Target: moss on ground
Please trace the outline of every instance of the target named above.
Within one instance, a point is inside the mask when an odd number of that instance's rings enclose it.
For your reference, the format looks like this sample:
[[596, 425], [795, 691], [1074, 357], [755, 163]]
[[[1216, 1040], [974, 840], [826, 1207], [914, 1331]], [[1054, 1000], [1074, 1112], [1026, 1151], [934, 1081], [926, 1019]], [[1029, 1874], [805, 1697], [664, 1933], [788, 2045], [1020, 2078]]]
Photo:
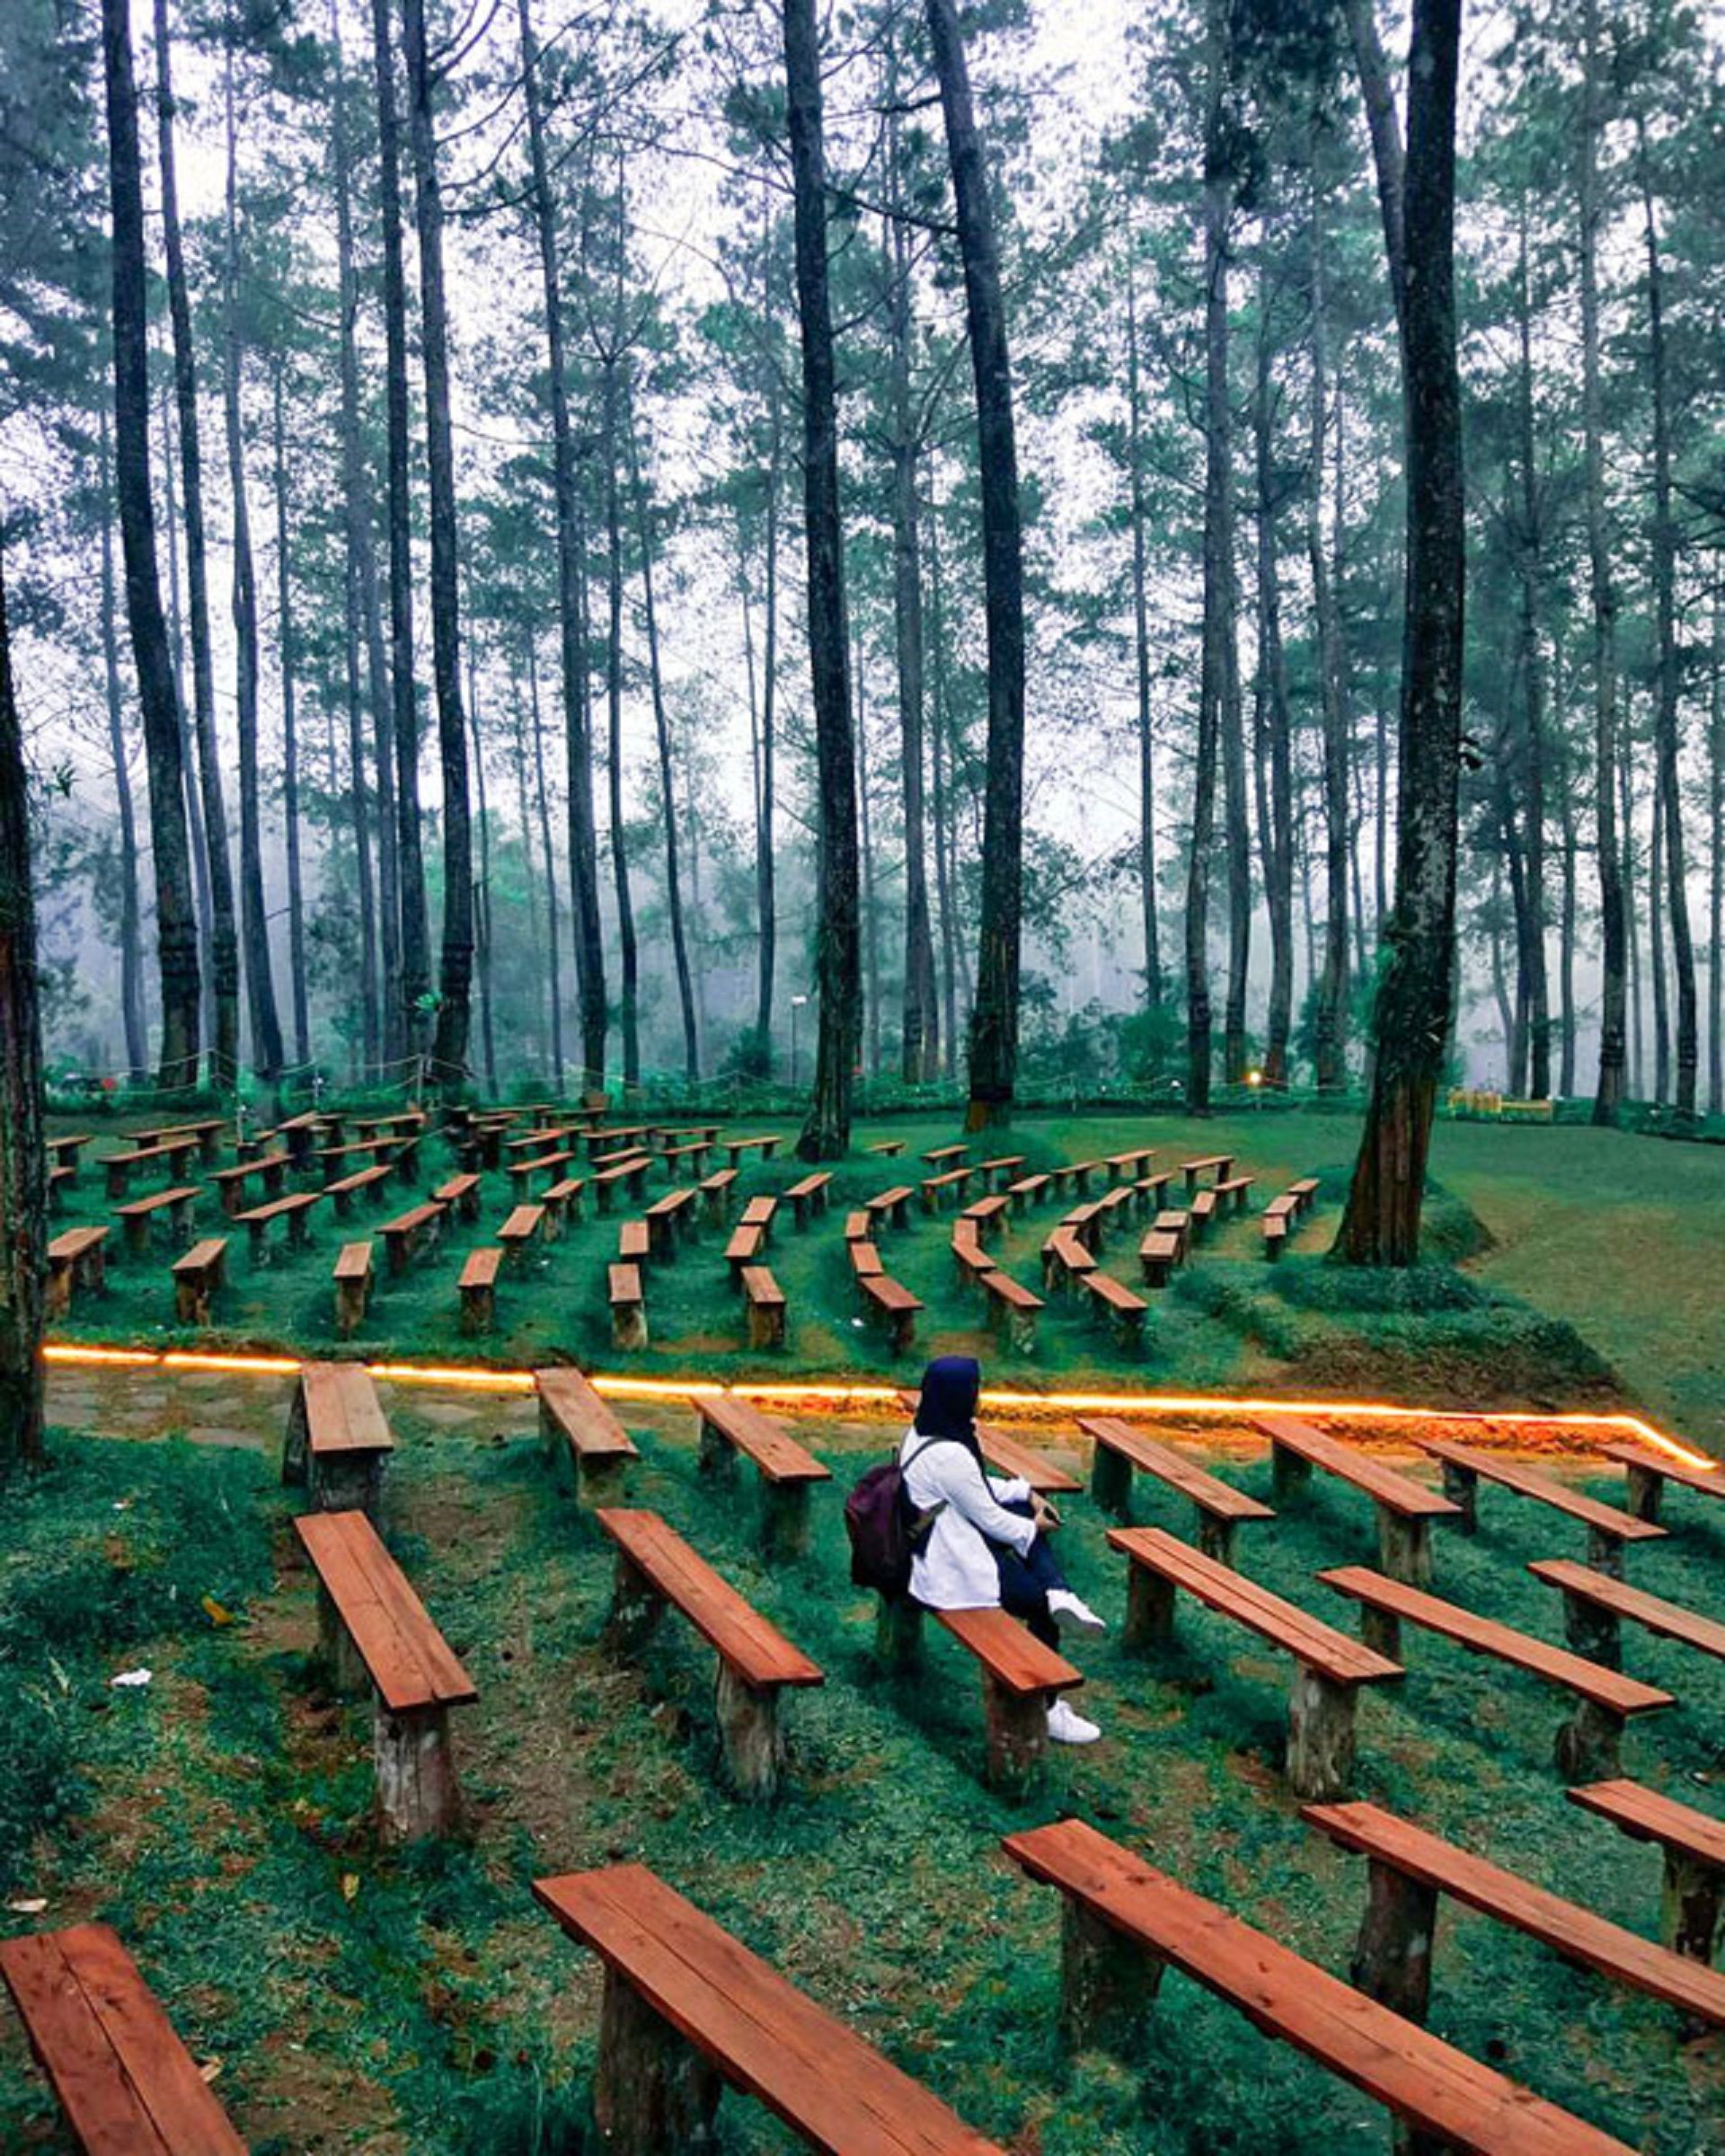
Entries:
[[[739, 1807], [718, 1782], [709, 1655], [674, 1621], [635, 1667], [608, 1665], [597, 1642], [609, 1587], [608, 1548], [544, 1465], [526, 1401], [473, 1404], [394, 1395], [386, 1536], [478, 1683], [480, 1703], [456, 1717], [472, 1835], [408, 1857], [383, 1852], [368, 1825], [367, 1717], [325, 1694], [307, 1660], [316, 1614], [271, 1455], [239, 1448], [56, 1436], [49, 1473], [13, 1495], [0, 1586], [0, 1861], [8, 1902], [45, 1897], [47, 1911], [4, 1917], [17, 1930], [100, 1914], [123, 1932], [261, 2156], [365, 2151], [375, 2156], [527, 2156], [582, 2144], [597, 2016], [597, 1971], [529, 1902], [532, 1877], [627, 1857], [643, 1859], [1018, 2156], [1305, 2156], [1386, 2142], [1376, 2110], [1177, 1977], [1164, 1986], [1144, 2073], [1063, 2054], [1057, 2029], [1057, 1904], [997, 1858], [1002, 1831], [1072, 1811], [1335, 1971], [1346, 1968], [1364, 1870], [1303, 1826], [1278, 1772], [1287, 1668], [1231, 1625], [1182, 1604], [1178, 1648], [1160, 1663], [1127, 1657], [1113, 1637], [1079, 1650], [1106, 1743], [1054, 1757], [1041, 1788], [1014, 1807], [983, 1789], [978, 1685], [969, 1657], [935, 1634], [921, 1683], [890, 1683], [871, 1662], [871, 1610], [847, 1585], [839, 1495], [885, 1433], [804, 1430], [836, 1469], [805, 1565], [770, 1572], [755, 1557], [755, 1489], [701, 1478], [684, 1416], [632, 1417], [642, 1450], [630, 1500], [659, 1508], [826, 1670], [827, 1686], [794, 1701], [795, 1780], [776, 1807]], [[1409, 1635], [1407, 1680], [1362, 1701], [1360, 1790], [1643, 1932], [1656, 1922], [1659, 1857], [1568, 1806], [1549, 1754], [1561, 1697], [1427, 1636]], [[1718, 2150], [1722, 2040], [1684, 2046], [1674, 2017], [1475, 1917], [1445, 1910], [1432, 2023], [1446, 2037], [1657, 2156]], [[1487, 1489], [1477, 1542], [1438, 1536], [1439, 1591], [1550, 1639], [1561, 1636], [1556, 1598], [1525, 1572], [1530, 1557], [1578, 1553], [1579, 1527]], [[1629, 1633], [1626, 1663], [1683, 1702], [1632, 1728], [1626, 1771], [1713, 1808], [1725, 1736], [1725, 1670], [1671, 1644]], [[1370, 1507], [1322, 1481], [1301, 1507], [1244, 1534], [1250, 1573], [1346, 1627], [1353, 1614], [1312, 1579], [1322, 1565], [1374, 1559]], [[1633, 1552], [1636, 1584], [1704, 1609], [1714, 1604], [1722, 1531], [1679, 1495], [1670, 1540]], [[66, 2146], [12, 2022], [0, 2030], [0, 2145], [22, 2151]], [[1093, 1507], [1070, 1500], [1063, 1546], [1076, 1586], [1118, 1621], [1125, 1585]], [[756, 2156], [792, 2144], [756, 2107], [727, 2102], [721, 2147]], [[1138, 1517], [1188, 1533], [1184, 1507], [1141, 1482]], [[1268, 1495], [1268, 1466], [1255, 1455], [1219, 1462], [1244, 1489]], [[147, 1689], [114, 1691], [111, 1675], [135, 1664], [155, 1672]]]

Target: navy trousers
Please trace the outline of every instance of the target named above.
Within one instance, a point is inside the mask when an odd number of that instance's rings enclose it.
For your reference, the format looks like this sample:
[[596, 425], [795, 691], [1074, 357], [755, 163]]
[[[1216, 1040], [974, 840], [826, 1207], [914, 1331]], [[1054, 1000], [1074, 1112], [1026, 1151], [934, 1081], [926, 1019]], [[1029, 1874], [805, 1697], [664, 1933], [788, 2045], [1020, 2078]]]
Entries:
[[[1047, 1535], [1039, 1533], [1025, 1557], [1006, 1544], [992, 1543], [998, 1572], [1001, 1606], [1023, 1620], [1033, 1636], [1050, 1647], [1057, 1646], [1060, 1634], [1048, 1609], [1048, 1593], [1066, 1588], [1067, 1583]], [[1033, 1508], [1027, 1499], [1008, 1504], [1003, 1508], [1030, 1517]]]

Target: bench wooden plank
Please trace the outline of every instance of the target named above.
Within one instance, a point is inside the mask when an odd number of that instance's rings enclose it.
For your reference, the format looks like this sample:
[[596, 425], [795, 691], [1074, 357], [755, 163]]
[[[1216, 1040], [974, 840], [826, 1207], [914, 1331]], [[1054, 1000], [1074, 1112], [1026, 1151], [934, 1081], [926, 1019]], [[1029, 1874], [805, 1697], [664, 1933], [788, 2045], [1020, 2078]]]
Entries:
[[80, 2144], [98, 2156], [246, 2156], [243, 2143], [116, 1933], [105, 1924], [82, 1924], [61, 1931], [0, 1940], [0, 1967], [31, 2045]]
[[1725, 1657], [1725, 1623], [1634, 1587], [1595, 1568], [1562, 1560], [1531, 1561], [1526, 1569], [1544, 1584], [1559, 1588], [1566, 1597], [1577, 1597], [1614, 1619], [1627, 1619], [1657, 1636], [1665, 1638], [1717, 1657]]
[[1627, 1778], [1570, 1788], [1565, 1792], [1570, 1801], [1608, 1820], [1632, 1839], [1656, 1842], [1669, 1849], [1676, 1849], [1715, 1871], [1725, 1874], [1725, 1823]]
[[1055, 1650], [1035, 1639], [1022, 1622], [1000, 1607], [962, 1610], [938, 1610], [933, 1613], [940, 1623], [984, 1664], [995, 1680], [1015, 1695], [1045, 1697], [1083, 1683], [1084, 1674]]
[[697, 1392], [692, 1399], [703, 1434], [715, 1434], [726, 1446], [747, 1455], [770, 1482], [807, 1482], [831, 1480], [831, 1471], [765, 1414], [735, 1396]]
[[672, 1602], [746, 1683], [755, 1686], [815, 1686], [825, 1682], [822, 1670], [720, 1576], [690, 1544], [653, 1511], [602, 1508], [594, 1515], [597, 1524], [665, 1597]]
[[1068, 1820], [1006, 1837], [1002, 1848], [1034, 1878], [1055, 1886], [1115, 1932], [1242, 2010], [1266, 2034], [1288, 2044], [1438, 2143], [1485, 2156], [1632, 2156], [1625, 2144], [1543, 2100], [1157, 1870], [1082, 1821]]
[[1347, 1445], [1290, 1416], [1255, 1417], [1255, 1425], [1278, 1447], [1296, 1455], [1301, 1460], [1349, 1483], [1403, 1518], [1455, 1517], [1462, 1509], [1455, 1503], [1399, 1473]]
[[[598, 1954], [611, 1974], [712, 2063], [728, 2083], [760, 2103], [812, 2147], [832, 2156], [1004, 2156], [999, 2147], [967, 2127], [950, 2109], [642, 1866], [624, 1865], [534, 1881], [534, 1895], [570, 1935]], [[599, 2081], [639, 2075], [641, 2061], [601, 2058]]]
[[1585, 1524], [1593, 1532], [1595, 1550], [1604, 1556], [1622, 1543], [1659, 1538], [1668, 1531], [1617, 1507], [1598, 1501], [1529, 1466], [1446, 1439], [1429, 1437], [1415, 1439], [1422, 1450], [1444, 1465], [1446, 1491], [1471, 1517], [1474, 1503], [1473, 1483], [1480, 1479], [1492, 1482], [1518, 1496], [1532, 1498]]
[[394, 1713], [470, 1703], [477, 1699], [477, 1691], [409, 1581], [385, 1549], [367, 1516], [358, 1511], [318, 1513], [296, 1516], [295, 1530], [329, 1594], [384, 1705]]
[[1115, 1416], [1080, 1416], [1077, 1426], [1093, 1439], [1092, 1491], [1100, 1507], [1124, 1518], [1129, 1514], [1132, 1471], [1137, 1468], [1187, 1498], [1197, 1510], [1199, 1549], [1205, 1555], [1232, 1567], [1235, 1528], [1242, 1522], [1274, 1518], [1274, 1509], [1202, 1469], [1189, 1456]]
[[609, 1467], [639, 1456], [637, 1448], [613, 1411], [580, 1371], [569, 1365], [544, 1366], [534, 1372], [535, 1387], [540, 1402], [542, 1428], [547, 1437], [560, 1436], [581, 1466]]
[[1694, 1492], [1712, 1497], [1725, 1497], [1725, 1470], [1695, 1466], [1632, 1444], [1612, 1442], [1600, 1448], [1605, 1455], [1626, 1469], [1629, 1509], [1642, 1520], [1657, 1520], [1665, 1481], [1669, 1480]]
[[1394, 1870], [1548, 1945], [1563, 1957], [1716, 2026], [1725, 2025], [1725, 1975], [1656, 1944], [1425, 1830], [1371, 1803], [1305, 1806], [1302, 1816], [1343, 1847], [1392, 1867]]

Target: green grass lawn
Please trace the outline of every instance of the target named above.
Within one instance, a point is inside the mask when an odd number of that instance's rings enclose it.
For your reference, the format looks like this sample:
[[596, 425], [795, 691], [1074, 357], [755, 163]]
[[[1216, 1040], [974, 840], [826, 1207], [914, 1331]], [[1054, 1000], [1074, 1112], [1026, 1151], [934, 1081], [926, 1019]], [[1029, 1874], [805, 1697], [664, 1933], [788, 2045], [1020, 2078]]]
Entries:
[[[13, 1494], [0, 1576], [0, 1883], [16, 1930], [100, 1915], [119, 1926], [260, 2156], [512, 2156], [582, 2149], [599, 1993], [596, 1969], [530, 1902], [534, 1876], [631, 1857], [649, 1863], [1016, 2156], [1310, 2156], [1388, 2145], [1383, 2115], [1176, 1976], [1164, 1984], [1142, 2072], [1064, 2053], [1057, 2031], [1058, 1901], [1005, 1866], [996, 1842], [1008, 1828], [1074, 1812], [1333, 1971], [1346, 1972], [1365, 1869], [1304, 1827], [1279, 1773], [1287, 1665], [1231, 1625], [1182, 1603], [1178, 1648], [1163, 1661], [1128, 1657], [1112, 1638], [1077, 1649], [1104, 1744], [1054, 1756], [1040, 1786], [1014, 1807], [983, 1788], [979, 1684], [970, 1658], [933, 1631], [920, 1681], [889, 1681], [873, 1665], [871, 1606], [847, 1586], [840, 1493], [887, 1435], [815, 1423], [799, 1432], [835, 1465], [806, 1563], [770, 1572], [755, 1557], [755, 1489], [701, 1479], [684, 1412], [629, 1413], [642, 1449], [629, 1500], [658, 1508], [826, 1671], [826, 1687], [793, 1701], [794, 1777], [777, 1807], [744, 1807], [720, 1786], [708, 1653], [674, 1617], [637, 1667], [611, 1666], [597, 1643], [611, 1582], [609, 1548], [546, 1470], [526, 1401], [450, 1402], [397, 1391], [388, 1400], [398, 1445], [385, 1494], [386, 1537], [477, 1682], [480, 1703], [454, 1717], [472, 1833], [410, 1857], [383, 1852], [369, 1826], [368, 1718], [329, 1698], [308, 1663], [316, 1614], [271, 1451], [55, 1434], [51, 1471]], [[1550, 1751], [1565, 1699], [1531, 1680], [1411, 1631], [1406, 1680], [1361, 1701], [1359, 1792], [1643, 1932], [1657, 1921], [1659, 1857], [1567, 1805]], [[1476, 1917], [1446, 1908], [1438, 1926], [1433, 2028], [1653, 2156], [1721, 2150], [1722, 2037], [1685, 2046], [1675, 2017]], [[1525, 1573], [1530, 1557], [1579, 1554], [1579, 1526], [1486, 1489], [1476, 1542], [1438, 1533], [1438, 1591], [1552, 1639], [1561, 1636], [1557, 1598]], [[1631, 1630], [1626, 1666], [1678, 1694], [1680, 1708], [1632, 1727], [1625, 1771], [1714, 1810], [1725, 1736], [1725, 1669]], [[1245, 1531], [1242, 1560], [1252, 1575], [1349, 1630], [1355, 1613], [1312, 1579], [1322, 1565], [1376, 1560], [1369, 1506], [1322, 1480], [1300, 1509]], [[1725, 1531], [1678, 1495], [1670, 1541], [1632, 1552], [1636, 1584], [1703, 1608], [1715, 1606]], [[22, 2151], [68, 2147], [10, 2018], [0, 2023], [0, 2146]], [[1095, 1508], [1071, 1499], [1062, 1543], [1075, 1585], [1118, 1624], [1125, 1583]], [[275, 1439], [282, 1396], [265, 1385], [203, 1406], [151, 1378], [165, 1421], [212, 1418]], [[755, 2106], [728, 2099], [719, 2143], [727, 2156], [759, 2156], [793, 2145]], [[76, 1378], [93, 1422], [147, 1420], [120, 1380]], [[1139, 1480], [1137, 1517], [1188, 1533], [1185, 1507]], [[1267, 1497], [1269, 1468], [1256, 1456], [1222, 1460], [1219, 1471]], [[147, 1689], [114, 1691], [110, 1676], [135, 1665], [155, 1672]]]
[[[882, 1262], [925, 1303], [915, 1352], [975, 1350], [998, 1376], [1031, 1387], [1121, 1382], [1186, 1391], [1247, 1386], [1476, 1407], [1636, 1406], [1710, 1448], [1725, 1447], [1725, 1383], [1714, 1308], [1717, 1222], [1725, 1205], [1725, 1152], [1579, 1128], [1440, 1124], [1433, 1169], [1447, 1196], [1434, 1200], [1432, 1248], [1440, 1263], [1410, 1284], [1349, 1280], [1324, 1263], [1358, 1133], [1351, 1118], [1265, 1111], [1206, 1120], [1110, 1113], [1022, 1118], [1011, 1137], [977, 1147], [1025, 1153], [1032, 1168], [1151, 1143], [1163, 1167], [1193, 1154], [1229, 1150], [1256, 1180], [1253, 1216], [1221, 1224], [1152, 1311], [1142, 1359], [1127, 1362], [1082, 1302], [1056, 1302], [1045, 1313], [1035, 1356], [1017, 1362], [988, 1337], [980, 1303], [954, 1280], [947, 1214], [881, 1236]], [[900, 1119], [859, 1126], [858, 1146], [903, 1136], [907, 1153], [895, 1162], [859, 1151], [836, 1169], [832, 1210], [801, 1234], [783, 1212], [769, 1259], [789, 1299], [789, 1344], [783, 1356], [751, 1356], [714, 1227], [646, 1277], [651, 1345], [626, 1364], [645, 1374], [900, 1374], [879, 1333], [862, 1323], [842, 1241], [843, 1212], [890, 1183], [921, 1177], [920, 1153], [953, 1136], [950, 1121]], [[499, 1286], [497, 1330], [477, 1344], [460, 1336], [456, 1282], [464, 1251], [495, 1234], [513, 1195], [501, 1171], [486, 1176], [481, 1223], [452, 1224], [441, 1248], [399, 1280], [380, 1279], [369, 1321], [351, 1348], [376, 1356], [487, 1359], [519, 1365], [566, 1356], [603, 1369], [625, 1366], [613, 1343], [603, 1290], [619, 1217], [589, 1216]], [[338, 1350], [329, 1275], [338, 1246], [411, 1200], [398, 1186], [380, 1210], [342, 1224], [321, 1208], [313, 1251], [252, 1269], [239, 1233], [208, 1344], [254, 1345], [315, 1354]], [[138, 1262], [116, 1255], [106, 1299], [81, 1301], [63, 1331], [69, 1337], [193, 1345], [173, 1330], [168, 1250]], [[1297, 1176], [1324, 1177], [1322, 1202], [1279, 1266], [1266, 1266], [1254, 1207]], [[1014, 1224], [999, 1259], [1025, 1285], [1038, 1286], [1039, 1244], [1061, 1209], [1051, 1203]], [[783, 1192], [804, 1170], [785, 1158], [745, 1166], [739, 1193]], [[67, 1224], [107, 1217], [89, 1165], [64, 1215]], [[1113, 1236], [1105, 1262], [1136, 1285], [1136, 1226]], [[452, 1167], [442, 1139], [429, 1139], [420, 1194]], [[202, 1233], [223, 1227], [212, 1195], [199, 1215]]]

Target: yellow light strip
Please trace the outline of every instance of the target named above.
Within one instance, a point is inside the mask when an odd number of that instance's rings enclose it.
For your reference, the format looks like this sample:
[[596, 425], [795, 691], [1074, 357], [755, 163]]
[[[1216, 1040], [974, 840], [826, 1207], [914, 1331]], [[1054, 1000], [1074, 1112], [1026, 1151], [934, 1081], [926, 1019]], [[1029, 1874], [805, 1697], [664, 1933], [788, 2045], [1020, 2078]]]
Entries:
[[[1398, 1425], [1433, 1420], [1593, 1433], [1630, 1437], [1698, 1471], [1714, 1471], [1721, 1464], [1631, 1412], [1486, 1410], [1380, 1401], [1261, 1398], [1160, 1392], [1022, 1392], [1008, 1388], [988, 1388], [980, 1401], [989, 1410], [1032, 1416], [1054, 1412], [1233, 1417], [1283, 1412], [1314, 1418]], [[739, 1381], [730, 1385], [712, 1379], [666, 1379], [594, 1373], [589, 1381], [603, 1396], [626, 1400], [686, 1401], [701, 1394], [729, 1394], [793, 1408], [898, 1408], [903, 1387], [859, 1382]], [[181, 1350], [164, 1351], [49, 1342], [43, 1349], [45, 1362], [57, 1365], [143, 1367], [261, 1376], [291, 1375], [300, 1368], [299, 1358]], [[370, 1375], [393, 1383], [517, 1395], [532, 1393], [533, 1373], [500, 1367], [411, 1363], [367, 1364]]]

